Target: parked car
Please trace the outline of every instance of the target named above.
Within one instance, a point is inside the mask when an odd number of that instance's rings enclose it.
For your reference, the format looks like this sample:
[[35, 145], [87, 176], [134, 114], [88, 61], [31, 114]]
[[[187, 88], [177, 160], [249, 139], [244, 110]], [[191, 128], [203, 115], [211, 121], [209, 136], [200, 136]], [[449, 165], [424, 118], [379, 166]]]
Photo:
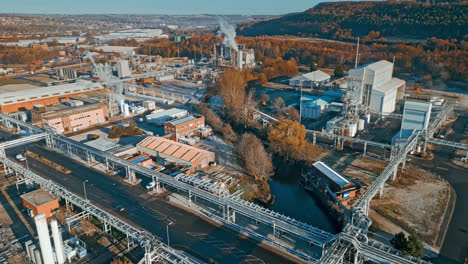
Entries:
[[156, 183], [153, 181], [149, 182], [146, 186], [146, 190], [147, 188], [148, 190], [154, 187]]
[[24, 155], [22, 154], [17, 154], [16, 157], [17, 160], [21, 162], [25, 161], [26, 159]]

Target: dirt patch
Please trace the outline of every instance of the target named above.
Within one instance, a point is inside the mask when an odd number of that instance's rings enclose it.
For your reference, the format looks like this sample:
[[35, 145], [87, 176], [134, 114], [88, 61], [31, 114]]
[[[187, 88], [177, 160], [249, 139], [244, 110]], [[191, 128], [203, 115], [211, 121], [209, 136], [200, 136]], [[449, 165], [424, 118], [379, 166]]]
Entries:
[[[449, 186], [446, 182], [440, 179], [435, 175], [416, 167], [408, 166], [404, 172], [400, 172], [396, 181], [392, 182], [388, 182], [388, 186], [384, 190], [381, 200], [377, 197], [371, 201], [371, 206], [376, 212], [409, 232], [415, 232], [426, 242], [433, 245], [437, 239], [440, 227], [450, 195]], [[380, 226], [385, 225], [384, 223], [379, 223], [379, 219], [376, 216], [373, 220]]]

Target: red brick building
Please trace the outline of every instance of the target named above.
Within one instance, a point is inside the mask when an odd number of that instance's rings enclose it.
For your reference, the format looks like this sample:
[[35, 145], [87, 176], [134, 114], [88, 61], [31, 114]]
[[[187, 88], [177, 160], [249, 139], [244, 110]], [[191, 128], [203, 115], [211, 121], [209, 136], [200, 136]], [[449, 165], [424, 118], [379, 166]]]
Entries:
[[204, 116], [198, 116], [192, 115], [185, 117], [169, 121], [164, 124], [164, 135], [171, 135], [170, 139], [177, 141], [180, 138], [195, 136], [197, 136], [196, 131], [200, 128], [205, 128], [205, 120]]
[[53, 214], [58, 211], [59, 207], [59, 203], [57, 198], [56, 198], [48, 192], [40, 189], [21, 195], [22, 202], [23, 206], [31, 217], [35, 216], [39, 214], [45, 214], [48, 218]]

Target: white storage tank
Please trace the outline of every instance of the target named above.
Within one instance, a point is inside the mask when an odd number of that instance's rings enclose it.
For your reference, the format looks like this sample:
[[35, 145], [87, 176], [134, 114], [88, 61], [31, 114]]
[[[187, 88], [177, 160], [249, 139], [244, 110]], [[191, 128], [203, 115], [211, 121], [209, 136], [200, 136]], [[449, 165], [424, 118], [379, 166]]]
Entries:
[[20, 112], [19, 115], [20, 120], [24, 122], [28, 121], [27, 120], [27, 114], [24, 112]]
[[361, 118], [360, 120], [359, 118], [358, 127], [358, 131], [360, 131], [364, 130], [365, 126], [365, 119]]
[[357, 123], [354, 123], [350, 124], [349, 128], [350, 130], [350, 137], [354, 137], [357, 131]]
[[126, 117], [130, 116], [129, 105], [128, 104], [124, 104], [124, 117]]

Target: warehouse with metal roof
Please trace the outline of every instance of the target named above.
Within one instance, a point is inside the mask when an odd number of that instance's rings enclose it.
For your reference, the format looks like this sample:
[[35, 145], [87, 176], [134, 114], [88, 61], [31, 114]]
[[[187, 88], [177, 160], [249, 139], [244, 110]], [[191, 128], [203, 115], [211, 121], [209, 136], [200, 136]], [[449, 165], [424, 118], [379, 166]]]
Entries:
[[192, 172], [202, 169], [210, 165], [210, 162], [215, 162], [215, 153], [209, 151], [184, 144], [160, 137], [149, 136], [137, 144], [137, 148], [140, 153], [144, 153], [157, 159], [163, 159], [176, 165], [181, 165], [190, 168]]

